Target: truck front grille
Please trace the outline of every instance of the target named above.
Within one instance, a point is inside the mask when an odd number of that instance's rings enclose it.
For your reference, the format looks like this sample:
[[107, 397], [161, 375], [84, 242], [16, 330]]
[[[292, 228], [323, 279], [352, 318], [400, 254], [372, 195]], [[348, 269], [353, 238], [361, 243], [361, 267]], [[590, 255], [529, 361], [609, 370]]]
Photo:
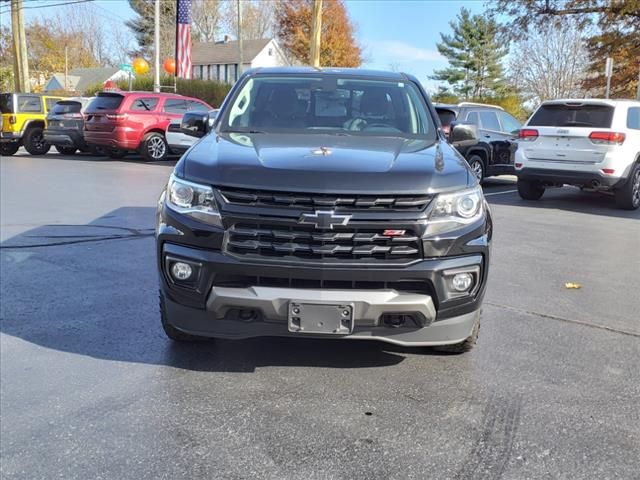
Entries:
[[330, 194], [302, 194], [286, 192], [259, 191], [243, 189], [225, 188], [218, 190], [227, 203], [234, 205], [292, 208], [303, 210], [330, 209], [336, 211], [423, 211], [433, 197], [427, 195], [342, 195]]
[[238, 256], [254, 256], [298, 260], [320, 261], [331, 260], [364, 261], [368, 260], [406, 262], [420, 258], [421, 253], [419, 237], [407, 229], [403, 235], [395, 236], [383, 236], [384, 229], [360, 229], [347, 226], [328, 231], [317, 230], [311, 226], [297, 225], [286, 226], [245, 223], [238, 223], [228, 229], [226, 247], [228, 252]]

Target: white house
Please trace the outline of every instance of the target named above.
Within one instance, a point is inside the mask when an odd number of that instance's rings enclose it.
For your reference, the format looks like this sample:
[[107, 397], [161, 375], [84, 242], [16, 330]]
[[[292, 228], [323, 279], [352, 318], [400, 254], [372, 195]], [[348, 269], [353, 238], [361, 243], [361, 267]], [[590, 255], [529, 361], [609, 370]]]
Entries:
[[[235, 82], [238, 77], [239, 54], [237, 41], [230, 41], [227, 37], [224, 41], [218, 42], [201, 43], [195, 42], [192, 49], [193, 78], [212, 80], [229, 83]], [[243, 41], [243, 71], [250, 68], [286, 66], [290, 64], [275, 39], [260, 39]]]

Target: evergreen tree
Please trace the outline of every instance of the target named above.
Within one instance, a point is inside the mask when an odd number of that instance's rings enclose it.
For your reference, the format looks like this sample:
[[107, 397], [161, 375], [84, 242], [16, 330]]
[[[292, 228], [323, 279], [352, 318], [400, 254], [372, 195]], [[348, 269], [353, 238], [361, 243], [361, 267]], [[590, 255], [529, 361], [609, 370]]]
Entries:
[[[126, 24], [132, 31], [138, 43], [138, 49], [130, 54], [133, 56], [140, 56], [148, 60], [153, 57], [154, 39], [154, 8], [155, 0], [129, 0], [130, 7], [137, 14], [137, 18], [127, 21]], [[160, 1], [160, 48], [161, 60], [175, 56], [176, 12], [176, 1]]]
[[503, 93], [505, 89], [504, 75], [501, 60], [508, 52], [507, 47], [500, 44], [498, 25], [494, 20], [482, 15], [471, 15], [469, 11], [463, 7], [457, 17], [456, 21], [449, 22], [453, 31], [452, 35], [440, 33], [442, 41], [437, 44], [438, 51], [449, 61], [449, 67], [435, 72], [431, 78], [447, 82], [453, 89], [456, 94], [468, 100], [481, 100], [488, 97], [494, 97]]

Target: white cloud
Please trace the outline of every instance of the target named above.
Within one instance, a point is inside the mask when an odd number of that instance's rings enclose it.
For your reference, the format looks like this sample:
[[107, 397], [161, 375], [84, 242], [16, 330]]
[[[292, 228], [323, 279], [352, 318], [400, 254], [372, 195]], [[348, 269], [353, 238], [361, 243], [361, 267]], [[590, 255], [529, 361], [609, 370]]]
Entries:
[[444, 59], [437, 50], [424, 49], [401, 41], [389, 40], [391, 41], [377, 41], [369, 45], [369, 53], [377, 63], [382, 58], [387, 60], [399, 62], [426, 61], [428, 62], [439, 61], [443, 61]]

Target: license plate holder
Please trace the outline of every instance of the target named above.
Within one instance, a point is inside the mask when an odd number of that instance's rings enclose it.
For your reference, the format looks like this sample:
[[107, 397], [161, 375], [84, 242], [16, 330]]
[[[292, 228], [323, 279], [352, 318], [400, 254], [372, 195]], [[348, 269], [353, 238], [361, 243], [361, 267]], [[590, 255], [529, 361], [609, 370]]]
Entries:
[[348, 303], [342, 304], [303, 303], [291, 301], [289, 304], [288, 313], [288, 328], [290, 332], [314, 334], [345, 335], [352, 333], [354, 324], [353, 319], [354, 305]]

